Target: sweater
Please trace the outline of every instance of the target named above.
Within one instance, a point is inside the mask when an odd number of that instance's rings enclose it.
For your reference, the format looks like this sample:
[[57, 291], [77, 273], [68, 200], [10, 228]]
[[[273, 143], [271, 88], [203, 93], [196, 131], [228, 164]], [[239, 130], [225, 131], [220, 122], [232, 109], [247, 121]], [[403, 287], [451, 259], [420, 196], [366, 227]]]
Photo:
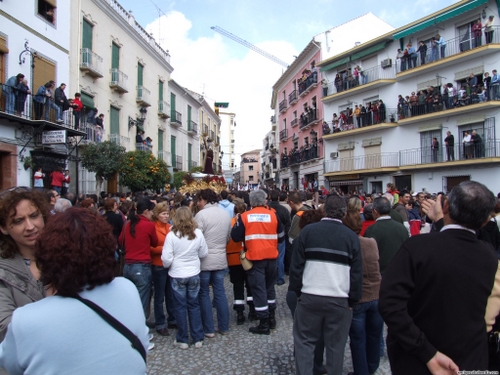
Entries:
[[57, 171], [55, 171], [51, 173], [51, 186], [60, 187], [62, 187], [62, 185], [64, 181], [64, 176], [61, 172]]
[[125, 244], [125, 263], [127, 264], [142, 263], [151, 264], [150, 246], [156, 247], [158, 243], [155, 226], [153, 222], [151, 222], [145, 217], [139, 214], [139, 221], [135, 227], [135, 236], [133, 237], [130, 232], [130, 221], [125, 225], [119, 238], [119, 244]]
[[229, 240], [231, 225], [231, 218], [224, 209], [220, 208], [217, 203], [213, 204], [207, 203], [203, 209], [196, 214], [195, 219], [198, 225], [198, 227], [203, 233], [208, 249], [208, 256], [201, 261], [201, 271], [210, 271], [226, 269], [228, 265], [227, 266], [226, 246]]
[[13, 311], [17, 308], [45, 298], [45, 290], [41, 281], [35, 280], [24, 260], [20, 254], [17, 254], [12, 258], [5, 259], [0, 257], [0, 341], [4, 339], [6, 333], [7, 327], [11, 320]]
[[168, 274], [174, 278], [187, 278], [195, 276], [200, 273], [200, 259], [205, 258], [208, 254], [208, 248], [204, 236], [200, 229], [195, 229], [195, 233], [196, 237], [192, 240], [189, 240], [186, 236], [179, 238], [174, 232], [170, 231], [166, 237], [162, 252], [161, 259], [165, 268], [169, 268]]
[[393, 220], [388, 216], [384, 216], [376, 220], [375, 224], [371, 225], [365, 232], [364, 237], [374, 238], [376, 240], [379, 252], [379, 261], [381, 274], [384, 275], [384, 271], [405, 240], [409, 238], [408, 232], [404, 225]]
[[393, 375], [429, 374], [426, 363], [439, 351], [451, 358], [462, 370], [488, 370], [488, 352], [486, 334], [485, 314], [487, 301], [492, 291], [498, 264], [496, 255], [491, 246], [477, 239], [474, 233], [461, 229], [448, 229], [441, 231], [413, 237], [404, 243], [388, 267], [383, 277], [380, 291], [379, 308], [381, 315], [388, 327], [387, 345]]
[[362, 256], [363, 273], [362, 290], [362, 296], [359, 303], [372, 302], [370, 301], [378, 300], [381, 280], [381, 276], [379, 266], [379, 255], [376, 241], [372, 238], [367, 238], [359, 237]]
[[171, 225], [162, 223], [158, 221], [154, 223], [158, 240], [157, 247], [150, 247], [151, 253], [152, 265], [157, 266], [163, 266], [163, 261], [162, 263], [161, 257], [166, 237], [170, 231]]
[[[146, 364], [138, 351], [131, 347], [130, 341], [91, 309], [76, 299], [63, 297], [55, 295], [15, 310], [6, 338], [0, 346], [0, 366], [5, 368], [10, 375], [31, 374], [74, 374], [83, 375], [106, 374], [146, 374]], [[91, 290], [84, 290], [79, 295], [94, 302], [127, 327], [138, 337], [146, 349], [148, 345], [148, 329], [145, 324], [144, 313], [137, 289], [133, 283], [121, 277], [117, 277], [111, 283], [98, 286]]]
[[290, 267], [289, 290], [295, 292], [299, 297], [302, 292], [315, 295], [348, 299], [350, 306], [359, 301], [362, 295], [362, 258], [359, 238], [354, 232], [336, 220], [324, 220], [311, 224], [302, 229], [299, 236], [294, 242], [294, 249]]

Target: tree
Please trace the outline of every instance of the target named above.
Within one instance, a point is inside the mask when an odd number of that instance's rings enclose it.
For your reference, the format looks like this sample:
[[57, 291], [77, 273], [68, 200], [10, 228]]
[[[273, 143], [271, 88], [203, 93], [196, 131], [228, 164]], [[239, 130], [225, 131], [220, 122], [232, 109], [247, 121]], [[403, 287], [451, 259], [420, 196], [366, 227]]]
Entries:
[[120, 146], [113, 142], [105, 141], [105, 142], [89, 144], [81, 148], [81, 162], [83, 167], [92, 172], [96, 173], [97, 191], [101, 191], [101, 185], [104, 179], [108, 179], [114, 175], [119, 170], [122, 158], [126, 150], [124, 147]]
[[145, 151], [131, 151], [124, 154], [119, 170], [120, 182], [121, 185], [129, 187], [133, 191], [138, 191], [146, 189], [158, 190], [164, 188], [166, 184], [170, 181], [170, 175], [167, 168], [167, 165], [164, 161], [153, 156], [153, 154]]

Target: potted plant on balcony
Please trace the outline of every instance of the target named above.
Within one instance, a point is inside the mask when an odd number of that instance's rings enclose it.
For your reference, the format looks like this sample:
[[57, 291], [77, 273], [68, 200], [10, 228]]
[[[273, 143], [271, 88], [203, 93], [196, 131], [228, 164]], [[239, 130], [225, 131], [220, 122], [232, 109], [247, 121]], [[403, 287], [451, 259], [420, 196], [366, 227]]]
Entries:
[[25, 170], [27, 170], [31, 168], [32, 170], [35, 168], [35, 164], [32, 158], [29, 156], [26, 157], [22, 156], [21, 158], [21, 162], [23, 162], [23, 166]]

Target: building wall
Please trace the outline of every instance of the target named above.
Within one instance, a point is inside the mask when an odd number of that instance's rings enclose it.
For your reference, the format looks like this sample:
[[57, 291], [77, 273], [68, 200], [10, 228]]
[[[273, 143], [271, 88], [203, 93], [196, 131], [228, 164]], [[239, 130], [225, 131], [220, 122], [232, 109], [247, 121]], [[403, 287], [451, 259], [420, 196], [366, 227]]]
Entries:
[[236, 124], [235, 117], [236, 119], [236, 114], [231, 112], [219, 111], [219, 116], [221, 121], [220, 128], [221, 151], [225, 152], [222, 158], [222, 167], [225, 172], [225, 178], [228, 183], [231, 183], [232, 175], [232, 171], [236, 166], [238, 164], [238, 160], [235, 159], [235, 141], [234, 132]]
[[260, 182], [261, 168], [261, 163], [260, 154], [261, 150], [254, 150], [245, 153], [241, 155], [240, 168], [240, 183], [243, 184], [256, 185]]

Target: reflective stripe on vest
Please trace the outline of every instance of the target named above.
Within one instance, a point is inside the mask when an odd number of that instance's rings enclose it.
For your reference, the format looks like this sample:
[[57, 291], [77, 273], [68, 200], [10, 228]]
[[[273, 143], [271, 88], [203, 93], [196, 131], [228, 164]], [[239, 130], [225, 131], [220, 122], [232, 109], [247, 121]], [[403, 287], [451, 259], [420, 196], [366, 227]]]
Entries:
[[278, 235], [270, 234], [254, 234], [256, 235], [251, 235], [245, 236], [245, 241], [253, 240], [258, 239], [264, 239], [269, 240], [278, 239]]

